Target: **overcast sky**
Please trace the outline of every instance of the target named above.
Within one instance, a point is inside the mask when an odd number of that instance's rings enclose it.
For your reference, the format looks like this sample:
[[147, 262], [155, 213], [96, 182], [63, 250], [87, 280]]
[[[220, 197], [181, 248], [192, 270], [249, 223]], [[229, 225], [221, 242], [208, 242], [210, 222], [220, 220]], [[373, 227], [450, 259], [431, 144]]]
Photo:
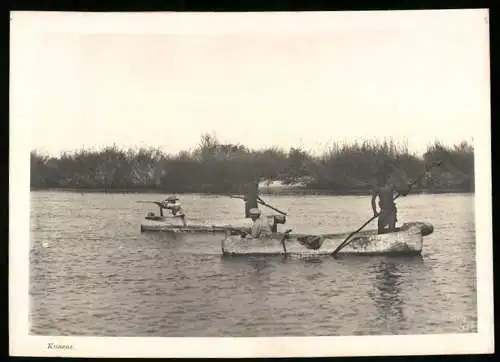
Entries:
[[11, 122], [25, 122], [32, 147], [54, 154], [62, 151], [116, 144], [121, 147], [154, 146], [171, 153], [195, 147], [203, 132], [215, 133], [221, 141], [240, 143], [252, 148], [300, 146], [314, 152], [322, 152], [331, 142], [389, 138], [407, 143], [411, 151], [420, 153], [436, 139], [449, 144], [473, 139], [475, 132], [490, 121], [488, 31], [487, 12], [483, 10], [434, 11], [260, 14], [147, 14], [134, 15], [13, 13], [11, 24]]

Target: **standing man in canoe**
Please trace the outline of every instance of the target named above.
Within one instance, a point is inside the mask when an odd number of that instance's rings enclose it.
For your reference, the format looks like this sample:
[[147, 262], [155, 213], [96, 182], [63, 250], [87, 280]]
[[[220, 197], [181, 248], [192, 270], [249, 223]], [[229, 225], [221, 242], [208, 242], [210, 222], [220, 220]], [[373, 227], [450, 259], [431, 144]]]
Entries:
[[[395, 231], [397, 220], [397, 209], [394, 200], [394, 193], [397, 192], [403, 196], [406, 196], [409, 192], [411, 188], [407, 185], [404, 187], [398, 187], [390, 181], [390, 174], [386, 168], [382, 168], [377, 174], [377, 179], [372, 194], [371, 205], [373, 210], [374, 216], [378, 216], [378, 233], [380, 234]], [[380, 212], [377, 212], [376, 201], [378, 195]]]
[[250, 210], [256, 208], [258, 209], [258, 201], [262, 201], [258, 194], [258, 179], [254, 180], [256, 181], [251, 182], [246, 185], [244, 194], [245, 208], [245, 218], [249, 218], [251, 217]]

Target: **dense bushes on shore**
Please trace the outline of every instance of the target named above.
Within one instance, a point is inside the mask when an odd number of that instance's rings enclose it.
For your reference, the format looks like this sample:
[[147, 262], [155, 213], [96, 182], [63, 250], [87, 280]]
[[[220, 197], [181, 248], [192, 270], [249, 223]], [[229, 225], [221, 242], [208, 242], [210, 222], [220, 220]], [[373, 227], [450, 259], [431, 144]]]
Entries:
[[182, 192], [233, 193], [240, 192], [245, 183], [255, 178], [280, 180], [289, 185], [301, 180], [308, 189], [322, 190], [326, 192], [345, 193], [369, 191], [376, 171], [383, 164], [391, 166], [394, 174], [406, 179], [416, 177], [423, 172], [426, 163], [439, 159], [443, 162], [441, 167], [432, 169], [431, 178], [422, 186], [429, 192], [447, 191], [474, 192], [474, 147], [466, 142], [452, 146], [446, 146], [437, 142], [429, 147], [421, 157], [408, 152], [407, 147], [388, 141], [380, 143], [370, 142], [343, 144], [335, 144], [320, 157], [313, 156], [298, 147], [287, 151], [277, 148], [253, 150], [238, 144], [222, 144], [212, 135], [203, 135], [197, 148], [191, 152], [182, 152], [174, 156], [164, 154], [157, 149], [121, 150], [115, 145], [98, 151], [83, 150], [62, 154], [58, 157], [48, 157], [36, 151], [31, 151], [31, 187], [35, 189], [56, 188], [71, 188], [138, 191], [155, 189], [166, 192]]

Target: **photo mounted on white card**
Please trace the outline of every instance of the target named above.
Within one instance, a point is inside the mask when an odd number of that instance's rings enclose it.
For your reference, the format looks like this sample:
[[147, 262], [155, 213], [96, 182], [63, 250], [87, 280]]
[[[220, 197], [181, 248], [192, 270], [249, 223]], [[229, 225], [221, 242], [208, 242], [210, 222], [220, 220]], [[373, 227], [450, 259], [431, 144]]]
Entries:
[[19, 356], [96, 357], [298, 357], [493, 353], [493, 307], [489, 41], [488, 9], [463, 10], [242, 13], [85, 13], [11, 12], [10, 126], [11, 136], [9, 275], [10, 353]]

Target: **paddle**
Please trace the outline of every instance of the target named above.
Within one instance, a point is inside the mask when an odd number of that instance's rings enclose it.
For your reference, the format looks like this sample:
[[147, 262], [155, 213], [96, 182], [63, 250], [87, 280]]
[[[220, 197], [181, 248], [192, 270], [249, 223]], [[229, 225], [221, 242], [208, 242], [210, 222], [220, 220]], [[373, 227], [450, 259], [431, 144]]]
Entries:
[[[267, 203], [260, 199], [261, 200], [257, 200], [258, 203], [271, 209], [283, 215], [287, 216], [287, 213], [284, 212], [276, 208], [271, 205], [267, 204]], [[229, 195], [229, 197], [234, 198], [236, 198], [244, 200], [244, 197], [240, 196]]]
[[[339, 251], [343, 248], [348, 245], [352, 236], [359, 232], [367, 225], [372, 221], [380, 215], [375, 215], [372, 217], [359, 228], [355, 231], [348, 235], [346, 239], [333, 251], [331, 255], [335, 257]], [[421, 175], [408, 185], [409, 187], [409, 191], [407, 192], [410, 192], [411, 188], [417, 183], [421, 181], [427, 172], [434, 167], [439, 166], [442, 162], [438, 161], [425, 168], [425, 170]], [[398, 193], [397, 194], [393, 199], [393, 201], [400, 197], [402, 195]]]
[[287, 230], [286, 230], [281, 240], [282, 245], [284, 250], [284, 255], [286, 256], [287, 253], [285, 241], [289, 236], [289, 235], [292, 230], [293, 229], [289, 229]]

